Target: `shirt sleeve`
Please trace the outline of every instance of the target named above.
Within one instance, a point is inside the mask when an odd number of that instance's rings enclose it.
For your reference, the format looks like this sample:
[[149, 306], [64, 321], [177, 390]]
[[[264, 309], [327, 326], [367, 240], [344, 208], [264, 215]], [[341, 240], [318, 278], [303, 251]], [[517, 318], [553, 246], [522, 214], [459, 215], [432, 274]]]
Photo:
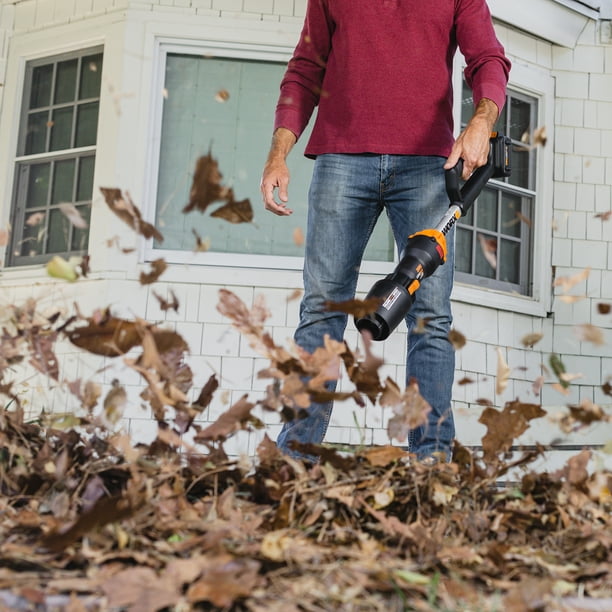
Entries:
[[283, 127], [292, 131], [297, 139], [302, 134], [323, 92], [323, 82], [327, 61], [331, 46], [331, 38], [333, 31], [333, 23], [330, 17], [327, 4], [328, 0], [309, 0], [303, 28], [299, 40], [280, 85], [280, 95], [276, 108], [274, 128]]
[[483, 97], [493, 100], [501, 111], [505, 103], [506, 95], [506, 88], [511, 67], [511, 63], [505, 55], [504, 49], [495, 34], [490, 12], [485, 0], [458, 0], [455, 19], [456, 35], [459, 48], [466, 60], [466, 66], [464, 74], [468, 86], [472, 89], [475, 107]]

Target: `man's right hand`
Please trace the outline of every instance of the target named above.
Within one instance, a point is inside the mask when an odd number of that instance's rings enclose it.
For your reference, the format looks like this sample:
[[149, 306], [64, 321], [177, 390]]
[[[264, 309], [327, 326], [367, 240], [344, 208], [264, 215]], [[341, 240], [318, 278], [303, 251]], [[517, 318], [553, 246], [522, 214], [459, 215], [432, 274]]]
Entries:
[[[291, 215], [293, 211], [287, 207], [288, 197], [289, 171], [285, 160], [296, 141], [295, 134], [286, 128], [278, 128], [274, 133], [270, 152], [262, 174], [260, 187], [265, 208], [269, 211], [280, 216], [286, 216]], [[278, 190], [278, 202], [275, 198], [275, 190]]]

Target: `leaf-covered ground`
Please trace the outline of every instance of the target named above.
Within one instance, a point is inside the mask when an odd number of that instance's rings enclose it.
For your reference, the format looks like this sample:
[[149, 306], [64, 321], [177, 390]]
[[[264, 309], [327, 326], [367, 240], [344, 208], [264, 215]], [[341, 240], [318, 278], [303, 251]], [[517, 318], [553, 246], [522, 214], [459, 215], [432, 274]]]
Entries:
[[[591, 452], [581, 451], [556, 473], [532, 473], [528, 467], [540, 450], [508, 458], [513, 439], [545, 412], [539, 406], [514, 402], [499, 410], [489, 407], [482, 413], [487, 432], [478, 455], [457, 444], [453, 462], [424, 465], [396, 446], [373, 447], [350, 453], [322, 447], [302, 447], [304, 453], [321, 456], [319, 464], [307, 465], [283, 456], [266, 436], [253, 463], [228, 459], [222, 442], [244, 429], [263, 426], [252, 414], [256, 406], [290, 417], [299, 414], [312, 397], [326, 397], [325, 383], [343, 366], [356, 390], [336, 396], [384, 402], [394, 410], [388, 433], [399, 440], [428, 410], [415, 384], [402, 393], [394, 382], [377, 378], [381, 362], [366, 349], [363, 357], [332, 341], [313, 355], [276, 345], [265, 331], [266, 308], [262, 301], [249, 310], [233, 293], [221, 291], [219, 308], [271, 364], [260, 375], [271, 380], [264, 397], [252, 400], [245, 396], [210, 426], [197, 426], [197, 417], [207, 408], [218, 385], [213, 376], [192, 402], [188, 398], [193, 375], [186, 361], [186, 344], [180, 336], [139, 320], [119, 320], [106, 311], [67, 318], [39, 315], [34, 302], [5, 310], [0, 355], [0, 391], [8, 401], [0, 414], [0, 610], [124, 610], [135, 611], [216, 609], [260, 611], [381, 610], [612, 610], [612, 473], [586, 470]], [[119, 380], [103, 399], [95, 381], [63, 381], [53, 347], [57, 338], [66, 338], [87, 352], [122, 359], [147, 382], [141, 398], [150, 404], [160, 427], [153, 444], [133, 446], [128, 437], [102, 425], [116, 419], [127, 399]], [[10, 378], [11, 366], [24, 361], [70, 390], [79, 404], [78, 413], [27, 422]], [[597, 406], [571, 407], [561, 425], [572, 429], [610, 418]], [[180, 436], [195, 429], [195, 446], [186, 445]], [[523, 476], [513, 484], [499, 485], [509, 472]]]

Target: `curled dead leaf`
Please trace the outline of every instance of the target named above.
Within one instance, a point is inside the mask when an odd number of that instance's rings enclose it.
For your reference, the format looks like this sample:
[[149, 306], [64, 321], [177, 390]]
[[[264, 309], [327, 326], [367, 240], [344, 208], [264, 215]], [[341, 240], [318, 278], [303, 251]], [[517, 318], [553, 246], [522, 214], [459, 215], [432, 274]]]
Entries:
[[125, 223], [139, 234], [148, 239], [153, 238], [160, 242], [163, 242], [163, 236], [153, 225], [144, 220], [140, 211], [134, 203], [128, 193], [122, 194], [120, 189], [116, 188], [109, 188], [101, 187], [100, 190], [109, 208]]
[[147, 273], [143, 271], [140, 272], [139, 281], [141, 285], [145, 285], [155, 283], [167, 268], [167, 264], [164, 259], [160, 258], [155, 260], [150, 263], [151, 267], [151, 271]]
[[211, 217], [223, 219], [233, 224], [248, 223], [253, 222], [254, 215], [252, 207], [249, 199], [245, 199], [241, 201], [235, 201], [232, 197], [228, 202], [210, 214]]

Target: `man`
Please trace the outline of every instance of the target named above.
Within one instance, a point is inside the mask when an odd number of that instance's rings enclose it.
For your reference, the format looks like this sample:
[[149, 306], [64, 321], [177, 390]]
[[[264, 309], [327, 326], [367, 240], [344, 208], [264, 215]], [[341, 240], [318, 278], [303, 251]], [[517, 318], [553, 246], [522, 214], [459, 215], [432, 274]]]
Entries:
[[[418, 0], [309, 0], [302, 33], [281, 85], [271, 149], [262, 176], [261, 189], [266, 210], [281, 216], [289, 215], [287, 157], [318, 104], [316, 121], [304, 154], [316, 160], [310, 189], [304, 273], [304, 291], [295, 341], [310, 353], [322, 344], [325, 335], [342, 340], [348, 316], [325, 310], [325, 302], [353, 299], [363, 252], [379, 214], [386, 209], [398, 250], [403, 249], [408, 236], [422, 229], [435, 226], [448, 207], [443, 171], [463, 159], [463, 178], [487, 161], [490, 134], [504, 102], [510, 64], [496, 36], [485, 0], [441, 0], [435, 3]], [[427, 425], [409, 432], [409, 448], [421, 460], [440, 458], [450, 459], [454, 435], [451, 396], [454, 373], [454, 352], [448, 339], [452, 318], [450, 306], [454, 261], [454, 234], [447, 235], [448, 249], [447, 262], [421, 285], [407, 319], [408, 330], [413, 330], [417, 321], [426, 322], [424, 333], [408, 334], [407, 379], [416, 378], [422, 395], [432, 407]], [[298, 457], [289, 447], [291, 441], [320, 443], [324, 438], [333, 405], [312, 403], [307, 418], [286, 423], [276, 443], [283, 451]], [[466, 60], [465, 78], [473, 91], [475, 112], [464, 131], [454, 141], [452, 111], [452, 62], [458, 45]]]

